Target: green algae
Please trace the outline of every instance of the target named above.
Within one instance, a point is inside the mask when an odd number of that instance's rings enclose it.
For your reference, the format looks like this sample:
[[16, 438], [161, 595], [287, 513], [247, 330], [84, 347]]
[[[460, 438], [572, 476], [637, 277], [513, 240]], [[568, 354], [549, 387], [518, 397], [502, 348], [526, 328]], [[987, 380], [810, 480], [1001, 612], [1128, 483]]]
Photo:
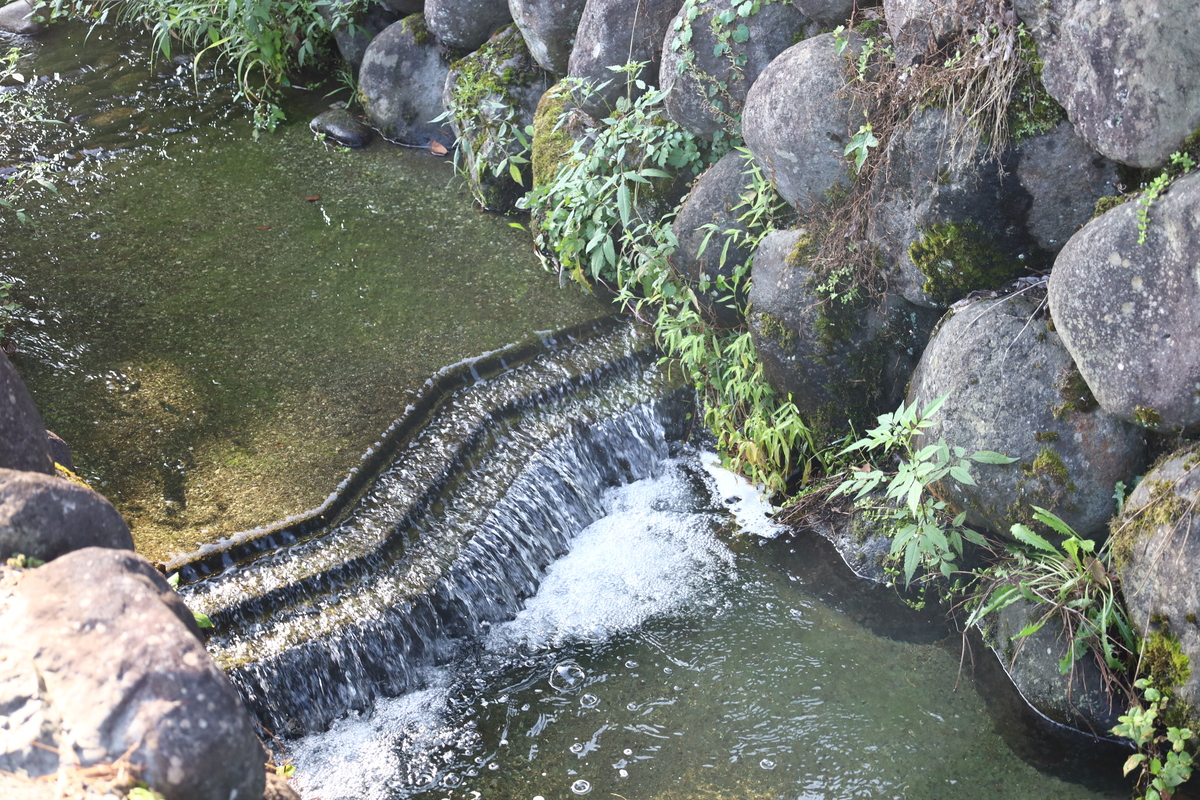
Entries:
[[924, 230], [908, 251], [913, 263], [926, 278], [923, 290], [941, 304], [949, 305], [966, 296], [970, 291], [997, 287], [1022, 272], [1021, 265], [994, 246], [985, 232], [974, 221], [938, 223]]

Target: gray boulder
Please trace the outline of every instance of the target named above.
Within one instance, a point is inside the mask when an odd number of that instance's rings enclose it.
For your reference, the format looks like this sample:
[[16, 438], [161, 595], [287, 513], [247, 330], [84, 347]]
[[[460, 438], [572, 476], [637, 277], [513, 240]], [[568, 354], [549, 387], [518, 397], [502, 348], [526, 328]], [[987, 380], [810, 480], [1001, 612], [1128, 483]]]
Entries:
[[13, 34], [30, 35], [40, 33], [41, 25], [33, 19], [34, 13], [33, 5], [26, 0], [16, 0], [0, 8], [0, 31]]
[[[838, 185], [849, 185], [851, 167], [844, 153], [846, 144], [862, 122], [862, 114], [847, 91], [846, 55], [837, 54], [834, 33], [812, 37], [790, 47], [773, 60], [750, 89], [745, 102], [742, 130], [747, 146], [767, 172], [783, 199], [801, 212], [824, 199], [826, 192]], [[861, 40], [852, 35], [852, 42], [845, 54], [853, 54]]]
[[[339, 52], [347, 63], [356, 69], [360, 66], [370, 41], [381, 32], [399, 19], [401, 15], [382, 4], [370, 2], [363, 7], [356, 8], [356, 4], [348, 0], [337, 0], [337, 2], [318, 5], [317, 10], [324, 20], [332, 26], [332, 33]], [[334, 24], [340, 16], [341, 20], [339, 24]]]
[[1042, 80], [1049, 93], [1063, 106], [1079, 133], [1101, 153], [1123, 163], [1143, 168], [1159, 166], [1200, 128], [1200, 37], [1195, 36], [1200, 17], [1200, 0], [1113, 0], [1101, 3], [1094, 0], [1015, 0], [1013, 8], [1033, 33], [1043, 65]]
[[[450, 111], [450, 123], [458, 139], [460, 166], [466, 173], [473, 195], [485, 209], [503, 212], [509, 211], [532, 184], [528, 141], [523, 132], [532, 123], [540, 99], [551, 86], [551, 78], [532, 58], [516, 25], [508, 25], [478, 50], [454, 64], [445, 83], [443, 102]], [[515, 165], [523, 179], [518, 183], [510, 173]], [[525, 163], [510, 161], [515, 156]]]
[[1058, 252], [1072, 235], [1092, 218], [1096, 202], [1102, 197], [1118, 194], [1118, 164], [1097, 154], [1076, 132], [1070, 122], [1063, 122], [1047, 133], [1027, 139], [1015, 148], [1015, 174], [1021, 188], [1028, 193], [1030, 200], [1025, 226], [1040, 247], [1049, 252]]
[[1007, 537], [1013, 522], [1032, 523], [1032, 506], [1042, 507], [1060, 516], [1083, 537], [1100, 533], [1114, 512], [1113, 485], [1136, 474], [1144, 459], [1145, 445], [1141, 430], [1097, 408], [1081, 386], [1069, 355], [1041, 310], [1042, 300], [1032, 288], [1023, 294], [970, 303], [946, 316], [924, 352], [912, 380], [908, 400], [921, 407], [944, 395], [950, 395], [919, 438], [923, 445], [943, 440], [968, 452], [993, 449], [1018, 460], [1005, 465], [973, 464], [974, 487], [948, 479], [937, 487], [937, 494], [957, 511], [966, 511], [967, 523]]
[[843, 429], [848, 419], [859, 425], [884, 409], [892, 409], [902, 399], [905, 387], [937, 315], [915, 306], [892, 294], [881, 298], [865, 296], [851, 303], [823, 302], [804, 259], [808, 234], [803, 230], [773, 232], [764, 238], [755, 252], [747, 320], [767, 381], [783, 398], [789, 394], [807, 423], [826, 433]]
[[134, 550], [134, 544], [129, 530], [123, 518], [104, 497], [88, 488], [58, 477], [23, 471], [0, 469], [0, 559], [6, 559], [16, 553], [48, 561], [75, 550], [92, 547]]
[[568, 75], [588, 82], [597, 87], [609, 81], [607, 88], [579, 98], [579, 106], [588, 115], [598, 118], [607, 117], [619, 97], [631, 91], [633, 98], [641, 95], [642, 91], [631, 85], [627, 87], [625, 76], [614, 72], [609, 68], [623, 66], [629, 62], [648, 62], [638, 75], [648, 85], [659, 85], [659, 66], [663, 41], [674, 17], [682, 4], [682, 0], [587, 0], [577, 31], [575, 43], [568, 63]]
[[[131, 552], [91, 548], [70, 553], [23, 576], [3, 620], [6, 635], [0, 644], [6, 668], [39, 677], [37, 690], [25, 688], [23, 714], [33, 718], [40, 703], [43, 725], [52, 727], [51, 740], [63, 743], [62, 763], [112, 763], [127, 753], [147, 783], [169, 800], [228, 800], [232, 797], [260, 798], [264, 789], [264, 751], [234, 689], [206, 652], [191, 612], [148, 561]], [[23, 748], [36, 749], [28, 738], [23, 742], [5, 738], [6, 760]]]
[[1050, 255], [1041, 250], [1024, 225], [1030, 214], [1031, 198], [1018, 182], [1004, 176], [1012, 165], [987, 158], [984, 144], [959, 138], [965, 123], [954, 113], [932, 107], [917, 113], [911, 125], [898, 134], [889, 146], [888, 181], [876, 184], [873, 200], [879, 210], [877, 222], [868, 234], [880, 249], [891, 288], [911, 302], [931, 307], [946, 307], [977, 289], [995, 289], [1012, 278], [1049, 265]]
[[557, 76], [567, 75], [570, 56], [576, 40], [576, 32], [579, 26], [585, 6], [585, 0], [508, 0], [509, 8], [513, 21], [521, 31], [531, 55], [544, 70]]
[[1179, 180], [1150, 207], [1145, 244], [1139, 244], [1138, 203], [1125, 203], [1096, 218], [1070, 239], [1056, 260], [1050, 281], [1050, 307], [1058, 332], [1097, 401], [1110, 414], [1152, 429], [1200, 431], [1200, 281], [1197, 277], [1195, 253], [1200, 252], [1200, 173]]
[[[679, 245], [669, 259], [674, 271], [694, 288], [709, 321], [721, 327], [734, 327], [744, 322], [740, 308], [746, 301], [744, 291], [736, 298], [718, 282], [732, 280], [735, 269], [749, 262], [752, 253], [737, 237], [747, 235], [747, 226], [737, 218], [745, 211], [738, 208], [749, 181], [748, 173], [752, 163], [741, 151], [735, 150], [728, 153], [700, 177], [681, 206], [671, 228]], [[716, 232], [705, 226], [715, 226]]]
[[[734, 0], [702, 0], [696, 5], [685, 5], [675, 17], [663, 43], [659, 86], [667, 95], [664, 103], [668, 117], [690, 132], [711, 139], [719, 129], [735, 136], [739, 133], [740, 117], [747, 93], [759, 75], [776, 56], [792, 45], [810, 21], [790, 2], [762, 2], [757, 11], [740, 14], [743, 4]], [[719, 20], [726, 14], [734, 17], [728, 24]]]
[[823, 27], [833, 27], [848, 22], [856, 7], [861, 8], [877, 4], [876, 0], [801, 0], [792, 0], [802, 13], [812, 21]]
[[360, 121], [345, 109], [330, 109], [320, 114], [310, 121], [309, 127], [314, 133], [325, 137], [328, 142], [348, 147], [363, 147], [370, 143], [374, 134], [370, 127]]
[[0, 351], [0, 468], [33, 471], [48, 474], [54, 473], [45, 426], [33, 400], [20, 377], [6, 356]]
[[982, 0], [883, 0], [884, 14], [896, 56], [896, 63], [902, 67], [923, 62], [926, 56], [931, 55], [957, 37], [975, 30], [984, 22], [987, 4]]
[[[1108, 691], [1103, 672], [1095, 655], [1090, 650], [1074, 662], [1071, 670], [1064, 674], [1060, 670], [1060, 662], [1068, 653], [1072, 643], [1065, 633], [1061, 620], [1048, 605], [1019, 600], [987, 619], [986, 638], [1018, 690], [1028, 703], [1055, 722], [1105, 737], [1127, 708], [1127, 700]], [[1043, 620], [1044, 624], [1037, 632], [1025, 637], [1018, 636], [1026, 626]]]
[[498, 30], [512, 22], [507, 0], [426, 0], [424, 14], [428, 28], [440, 42], [447, 46], [469, 52], [478, 48]]
[[432, 121], [446, 112], [442, 99], [444, 86], [450, 69], [449, 57], [426, 27], [422, 15], [411, 15], [391, 25], [373, 39], [365, 52], [359, 74], [360, 99], [371, 124], [387, 139], [404, 144], [426, 146], [433, 140], [449, 148], [454, 144], [454, 134], [447, 123]]
[[1200, 608], [1200, 536], [1195, 535], [1200, 526], [1200, 445], [1193, 443], [1162, 461], [1149, 471], [1129, 497], [1122, 515], [1113, 526], [1113, 550], [1131, 621], [1152, 651], [1146, 662], [1159, 682], [1174, 686], [1182, 675], [1168, 675], [1172, 653], [1186, 655], [1191, 665], [1189, 677], [1175, 688], [1175, 697], [1193, 706], [1193, 714], [1200, 705], [1200, 624], [1196, 623]]

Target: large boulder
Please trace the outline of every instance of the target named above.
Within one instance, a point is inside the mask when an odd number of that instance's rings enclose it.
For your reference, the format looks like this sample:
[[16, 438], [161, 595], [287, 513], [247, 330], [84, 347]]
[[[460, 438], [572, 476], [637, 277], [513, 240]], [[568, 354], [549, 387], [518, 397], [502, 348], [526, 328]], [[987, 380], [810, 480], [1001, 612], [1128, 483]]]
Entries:
[[896, 62], [901, 68], [922, 62], [929, 56], [943, 48], [954, 39], [974, 30], [982, 25], [987, 4], [982, 0], [883, 0], [884, 13], [895, 54]]
[[447, 46], [469, 52], [478, 48], [499, 29], [512, 22], [507, 0], [426, 0], [424, 14], [428, 28], [439, 41]]
[[933, 107], [917, 112], [913, 120], [889, 145], [887, 180], [876, 184], [873, 196], [879, 220], [868, 233], [881, 251], [890, 286], [911, 302], [930, 307], [946, 307], [975, 290], [997, 288], [1011, 278], [1049, 265], [1049, 254], [1042, 251], [1025, 227], [1031, 204], [1030, 196], [1017, 181], [1005, 175], [1012, 165], [989, 158], [981, 140], [972, 145], [968, 124], [955, 112]]
[[1200, 536], [1195, 535], [1200, 526], [1200, 446], [1194, 443], [1167, 457], [1149, 471], [1131, 494], [1120, 518], [1114, 524], [1113, 552], [1132, 623], [1154, 651], [1152, 662], [1167, 660], [1167, 664], [1150, 663], [1149, 672], [1158, 672], [1155, 678], [1174, 685], [1182, 675], [1165, 676], [1171, 650], [1188, 658], [1191, 673], [1174, 692], [1195, 709], [1200, 708], [1200, 611]]
[[6, 771], [45, 774], [52, 771], [34, 741], [59, 749], [62, 764], [112, 763], [127, 754], [143, 780], [169, 800], [223, 800], [262, 797], [265, 753], [235, 690], [206, 652], [191, 612], [149, 562], [130, 552], [91, 548], [73, 552], [26, 574], [16, 588], [13, 600], [2, 621], [6, 635], [0, 642], [0, 685], [7, 693], [5, 706], [19, 708], [25, 724], [20, 737], [5, 737], [0, 762]]
[[1015, 177], [1030, 199], [1024, 225], [1038, 245], [1048, 252], [1058, 252], [1075, 232], [1092, 218], [1096, 203], [1102, 197], [1118, 194], [1119, 175], [1117, 163], [1098, 155], [1076, 132], [1070, 123], [1064, 121], [1048, 132], [1023, 141], [1014, 149]]
[[508, 0], [511, 16], [524, 38], [532, 56], [543, 69], [557, 76], [567, 75], [569, 61], [585, 5], [585, 0]]
[[54, 473], [45, 426], [33, 400], [20, 377], [6, 356], [0, 351], [0, 468], [34, 471], [49, 474]]
[[937, 315], [915, 306], [892, 294], [879, 298], [864, 295], [847, 303], [823, 296], [805, 260], [808, 236], [804, 229], [769, 233], [755, 251], [747, 320], [767, 381], [783, 397], [790, 395], [805, 420], [825, 432], [844, 429], [848, 419], [859, 425], [884, 409], [891, 409], [902, 399], [906, 385]]
[[598, 118], [607, 117], [619, 97], [630, 93], [635, 98], [644, 91], [627, 82], [623, 74], [613, 72], [611, 67], [621, 67], [630, 62], [645, 62], [647, 66], [639, 72], [640, 79], [650, 85], [658, 85], [662, 44], [673, 18], [681, 6], [683, 0], [587, 0], [576, 34], [575, 44], [569, 59], [568, 74], [598, 87], [608, 82], [608, 88], [579, 97], [580, 108], [589, 115]]
[[33, 5], [26, 0], [16, 0], [0, 8], [0, 30], [7, 33], [28, 35], [40, 33], [41, 25], [34, 20], [35, 12]]
[[423, 15], [410, 15], [391, 25], [373, 39], [367, 47], [359, 73], [360, 99], [370, 122], [384, 137], [403, 144], [425, 146], [434, 140], [448, 148], [453, 145], [454, 135], [448, 123], [432, 121], [444, 115], [443, 91], [450, 68], [450, 54], [440, 46], [425, 25]]
[[1023, 293], [966, 304], [946, 317], [926, 348], [912, 379], [908, 400], [921, 408], [944, 395], [949, 396], [920, 437], [922, 445], [944, 440], [969, 452], [993, 449], [1016, 459], [1013, 464], [973, 464], [974, 486], [947, 479], [935, 487], [936, 494], [957, 511], [967, 512], [966, 523], [1007, 536], [1013, 523], [1031, 523], [1033, 505], [1055, 512], [1083, 537], [1100, 533], [1115, 511], [1114, 484], [1132, 479], [1144, 461], [1145, 445], [1141, 430], [1097, 408], [1083, 387], [1069, 355], [1042, 311], [1043, 300], [1032, 287]]
[[853, 35], [845, 54], [838, 54], [835, 34], [829, 33], [810, 38], [787, 49], [770, 63], [750, 89], [745, 102], [742, 129], [746, 144], [772, 180], [783, 199], [801, 212], [824, 200], [829, 189], [850, 183], [850, 165], [844, 153], [846, 144], [862, 122], [862, 114], [847, 87], [846, 58], [856, 51], [861, 40]]
[[1081, 135], [1100, 152], [1117, 161], [1139, 167], [1152, 167], [1162, 164], [1200, 128], [1200, 38], [1195, 35], [1200, 18], [1200, 0], [1014, 0], [1014, 9], [1032, 31], [1043, 66], [1042, 79], [1047, 90], [1063, 107]]
[[0, 559], [7, 559], [16, 553], [46, 561], [83, 548], [96, 547], [134, 550], [134, 544], [128, 527], [122, 517], [104, 497], [88, 488], [61, 478], [31, 472], [0, 469]]
[[[454, 63], [445, 83], [443, 102], [450, 111], [450, 123], [458, 139], [460, 166], [466, 173], [474, 196], [485, 209], [504, 212], [509, 211], [532, 184], [528, 141], [523, 132], [532, 123], [540, 99], [550, 86], [551, 78], [532, 58], [518, 29], [511, 25], [498, 33], [477, 51]], [[519, 183], [511, 173], [515, 167], [522, 179]]]
[[355, 69], [360, 66], [368, 46], [373, 38], [402, 16], [381, 3], [369, 2], [364, 6], [349, 0], [335, 0], [335, 2], [317, 5], [317, 11], [331, 28], [336, 45], [343, 59]]
[[664, 103], [668, 116], [686, 130], [709, 139], [720, 129], [735, 137], [739, 132], [741, 114], [747, 93], [760, 74], [777, 55], [792, 45], [810, 21], [790, 2], [764, 2], [749, 5], [735, 0], [699, 0], [684, 5], [674, 19], [664, 41], [660, 69], [660, 88], [667, 93]]
[[860, 9], [878, 4], [877, 0], [792, 0], [802, 13], [812, 21], [825, 28], [830, 28], [850, 21], [856, 7]]
[[1049, 286], [1051, 313], [1063, 341], [1100, 406], [1113, 415], [1152, 429], [1200, 431], [1200, 273], [1196, 268], [1196, 253], [1200, 251], [1200, 173], [1182, 178], [1150, 207], [1144, 243], [1139, 244], [1139, 213], [1144, 206], [1128, 202], [1101, 215], [1071, 238], [1056, 259]]

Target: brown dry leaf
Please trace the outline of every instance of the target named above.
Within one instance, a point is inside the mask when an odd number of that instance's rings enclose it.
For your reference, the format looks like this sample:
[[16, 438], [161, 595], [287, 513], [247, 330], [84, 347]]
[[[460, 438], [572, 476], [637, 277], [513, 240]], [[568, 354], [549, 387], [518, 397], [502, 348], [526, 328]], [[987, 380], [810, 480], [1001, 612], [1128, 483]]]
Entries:
[[321, 199], [320, 195], [310, 195], [305, 198], [306, 201], [311, 202], [315, 202]]
[[432, 154], [440, 156], [448, 155], [448, 149], [438, 141], [434, 140], [430, 142], [429, 149]]
[[264, 225], [260, 226], [256, 226], [256, 230], [257, 230], [261, 231], [270, 230], [272, 226], [268, 225]]

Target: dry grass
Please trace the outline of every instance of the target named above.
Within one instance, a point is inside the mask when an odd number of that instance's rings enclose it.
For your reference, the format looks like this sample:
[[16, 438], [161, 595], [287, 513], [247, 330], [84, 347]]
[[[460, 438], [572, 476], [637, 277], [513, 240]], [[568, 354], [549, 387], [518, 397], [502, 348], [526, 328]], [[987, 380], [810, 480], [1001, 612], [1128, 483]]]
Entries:
[[129, 752], [114, 762], [88, 766], [72, 765], [60, 768], [56, 773], [36, 778], [28, 778], [0, 771], [0, 795], [9, 800], [98, 800], [102, 798], [124, 798], [137, 784], [139, 768], [132, 764]]

